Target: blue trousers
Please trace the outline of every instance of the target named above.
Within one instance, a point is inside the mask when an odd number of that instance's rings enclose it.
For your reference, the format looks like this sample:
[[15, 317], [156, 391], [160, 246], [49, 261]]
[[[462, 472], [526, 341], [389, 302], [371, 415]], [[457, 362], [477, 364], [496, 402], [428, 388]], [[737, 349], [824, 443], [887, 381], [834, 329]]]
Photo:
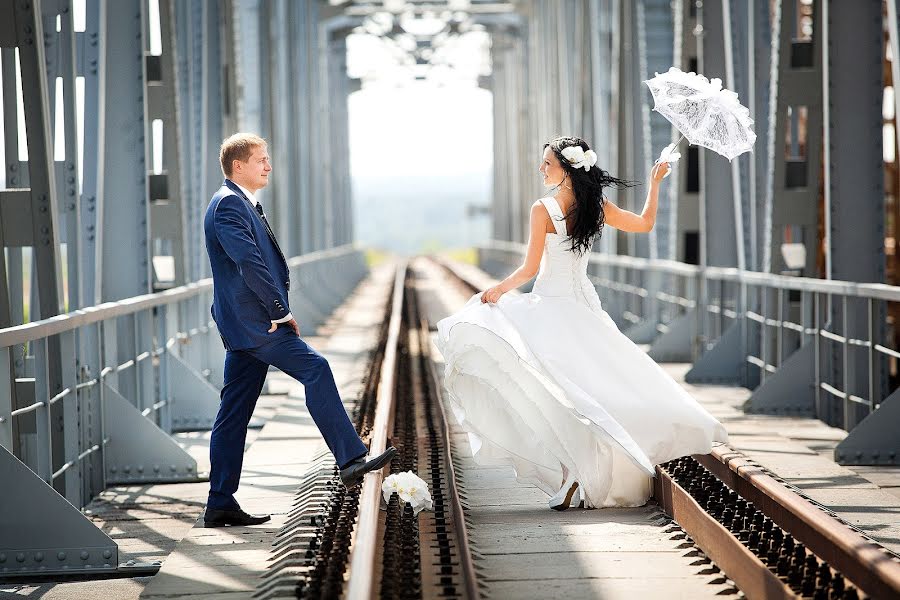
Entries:
[[326, 359], [297, 336], [287, 327], [279, 327], [272, 335], [272, 341], [260, 347], [226, 352], [224, 379], [220, 406], [211, 435], [210, 448], [210, 491], [207, 506], [214, 509], [236, 509], [240, 507], [234, 497], [239, 484], [248, 424], [263, 386], [269, 365], [274, 366], [303, 384], [306, 392], [306, 404], [311, 416], [324, 438], [338, 465], [342, 466], [366, 454], [367, 449], [357, 434], [345, 410], [338, 392], [331, 369]]

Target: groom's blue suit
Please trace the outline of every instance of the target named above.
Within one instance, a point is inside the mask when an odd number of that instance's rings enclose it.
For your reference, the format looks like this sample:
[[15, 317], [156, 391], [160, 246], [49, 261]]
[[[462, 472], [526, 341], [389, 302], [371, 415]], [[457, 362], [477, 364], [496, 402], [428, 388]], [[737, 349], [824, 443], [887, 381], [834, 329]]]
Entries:
[[212, 199], [204, 217], [204, 233], [214, 281], [212, 315], [226, 348], [224, 380], [220, 406], [211, 436], [210, 449], [211, 470], [208, 508], [229, 510], [239, 508], [234, 496], [238, 487], [248, 424], [265, 380], [269, 365], [273, 365], [305, 385], [307, 408], [340, 467], [364, 455], [367, 450], [354, 429], [343, 407], [327, 360], [298, 337], [287, 324], [281, 324], [273, 333], [268, 333], [272, 322], [286, 317], [290, 312], [288, 300], [289, 278], [288, 266], [276, 240], [250, 201], [236, 184], [227, 179]]

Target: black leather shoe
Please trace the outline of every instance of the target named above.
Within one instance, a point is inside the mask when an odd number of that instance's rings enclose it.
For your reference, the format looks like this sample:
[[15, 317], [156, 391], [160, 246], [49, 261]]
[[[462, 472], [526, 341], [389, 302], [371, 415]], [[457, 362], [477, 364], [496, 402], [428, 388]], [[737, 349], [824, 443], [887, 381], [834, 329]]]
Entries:
[[379, 469], [388, 464], [398, 451], [392, 446], [379, 455], [367, 461], [365, 457], [361, 457], [344, 466], [340, 471], [340, 476], [342, 481], [347, 488], [352, 487], [360, 482], [366, 473]]
[[213, 527], [238, 526], [257, 525], [268, 521], [271, 519], [270, 515], [251, 515], [240, 509], [234, 510], [211, 509], [207, 508], [204, 515], [204, 526], [208, 528]]

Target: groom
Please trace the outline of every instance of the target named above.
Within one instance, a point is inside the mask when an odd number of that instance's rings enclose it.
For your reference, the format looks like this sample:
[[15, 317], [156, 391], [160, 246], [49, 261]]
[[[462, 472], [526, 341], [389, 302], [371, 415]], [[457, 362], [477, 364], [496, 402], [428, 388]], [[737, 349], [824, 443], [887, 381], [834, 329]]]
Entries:
[[221, 168], [226, 178], [223, 185], [212, 198], [204, 218], [205, 239], [214, 281], [212, 313], [226, 349], [224, 380], [220, 406], [211, 435], [210, 450], [210, 491], [204, 517], [205, 527], [260, 524], [269, 520], [269, 515], [256, 516], [245, 513], [233, 497], [239, 484], [247, 427], [265, 380], [269, 365], [273, 365], [305, 385], [307, 408], [340, 467], [340, 478], [349, 487], [361, 481], [365, 473], [384, 467], [397, 451], [392, 447], [367, 462], [367, 450], [347, 416], [327, 360], [301, 339], [299, 325], [290, 312], [288, 301], [289, 273], [287, 264], [261, 206], [253, 195], [266, 186], [272, 170], [265, 140], [253, 134], [239, 133], [224, 140], [220, 152]]

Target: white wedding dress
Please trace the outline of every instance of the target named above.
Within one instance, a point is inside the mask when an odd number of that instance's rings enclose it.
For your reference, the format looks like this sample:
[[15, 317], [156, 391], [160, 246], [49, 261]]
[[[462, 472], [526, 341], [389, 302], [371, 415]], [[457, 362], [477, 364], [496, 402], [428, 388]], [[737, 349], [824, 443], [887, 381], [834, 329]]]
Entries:
[[555, 198], [542, 198], [557, 232], [547, 234], [540, 270], [531, 293], [502, 296], [497, 304], [482, 303], [476, 293], [461, 310], [439, 322], [436, 343], [446, 361], [444, 382], [455, 417], [467, 432], [476, 462], [503, 460], [514, 467], [517, 478], [554, 495], [563, 483], [563, 466], [577, 478], [587, 507], [642, 506], [649, 498], [655, 465], [686, 455], [710, 452], [714, 442], [727, 442], [726, 430], [638, 346], [620, 332], [611, 317], [602, 309], [597, 293], [587, 276], [589, 253], [579, 256], [570, 250], [563, 214]]

